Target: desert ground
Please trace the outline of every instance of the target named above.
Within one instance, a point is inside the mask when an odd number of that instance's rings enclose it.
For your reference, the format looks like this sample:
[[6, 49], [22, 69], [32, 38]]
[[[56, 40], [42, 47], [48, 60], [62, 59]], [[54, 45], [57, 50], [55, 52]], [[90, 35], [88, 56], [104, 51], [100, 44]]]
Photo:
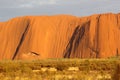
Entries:
[[25, 61], [21, 60], [17, 61], [9, 61], [11, 60], [0, 61], [0, 80], [120, 80], [120, 60], [119, 58], [101, 59], [69, 59], [65, 59], [59, 58], [61, 59], [53, 59], [37, 60]]

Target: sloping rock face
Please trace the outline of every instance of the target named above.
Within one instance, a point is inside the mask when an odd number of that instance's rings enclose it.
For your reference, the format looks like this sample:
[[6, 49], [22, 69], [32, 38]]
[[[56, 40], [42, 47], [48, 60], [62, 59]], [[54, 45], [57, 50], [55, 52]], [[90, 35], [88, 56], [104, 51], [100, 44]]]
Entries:
[[0, 23], [0, 59], [3, 60], [9, 59], [16, 60], [25, 60], [36, 59], [57, 58], [105, 58], [115, 56], [119, 56], [120, 54], [120, 14], [114, 14], [110, 13], [108, 14], [104, 14], [94, 15], [87, 17], [83, 17], [79, 18], [74, 16], [65, 15], [49, 16], [28, 16], [15, 18], [10, 20], [6, 22]]

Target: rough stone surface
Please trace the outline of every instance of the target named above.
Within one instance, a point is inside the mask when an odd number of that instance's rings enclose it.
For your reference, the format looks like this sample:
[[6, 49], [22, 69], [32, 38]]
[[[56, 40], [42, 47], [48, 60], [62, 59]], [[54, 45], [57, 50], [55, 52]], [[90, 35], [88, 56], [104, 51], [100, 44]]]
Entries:
[[67, 15], [47, 16], [28, 16], [15, 18], [10, 20], [6, 22], [1, 22], [0, 25], [0, 60], [13, 59], [11, 60], [17, 59], [26, 60], [35, 59], [56, 58], [105, 58], [115, 56], [119, 56], [120, 54], [120, 14], [115, 14], [110, 13], [106, 14], [102, 14], [94, 15], [86, 17], [78, 17]]

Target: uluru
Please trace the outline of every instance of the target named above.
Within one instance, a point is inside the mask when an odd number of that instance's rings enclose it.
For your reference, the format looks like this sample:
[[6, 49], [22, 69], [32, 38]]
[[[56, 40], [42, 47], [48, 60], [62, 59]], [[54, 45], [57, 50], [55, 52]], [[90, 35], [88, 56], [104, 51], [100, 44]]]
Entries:
[[58, 58], [107, 58], [117, 56], [119, 56], [120, 54], [120, 14], [106, 13], [104, 14], [97, 14], [89, 16], [83, 17], [78, 17], [69, 15], [65, 15], [45, 16], [26, 16], [14, 18], [9, 20], [5, 22], [0, 22], [0, 60], [20, 60], [37, 59]]

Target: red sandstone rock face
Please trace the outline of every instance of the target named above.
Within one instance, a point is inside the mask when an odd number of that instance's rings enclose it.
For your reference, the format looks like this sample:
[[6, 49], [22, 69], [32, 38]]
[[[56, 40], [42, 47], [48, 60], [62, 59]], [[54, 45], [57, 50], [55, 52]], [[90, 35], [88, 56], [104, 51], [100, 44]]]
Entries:
[[113, 14], [109, 13], [111, 14], [103, 14], [80, 18], [73, 16], [64, 15], [52, 16], [30, 16], [15, 18], [6, 22], [2, 23], [0, 23], [0, 58], [1, 60], [8, 59], [23, 59], [21, 60], [28, 59], [36, 59], [55, 58], [76, 58], [74, 57], [81, 58], [105, 58], [114, 56], [118, 56], [120, 53], [120, 14]]

